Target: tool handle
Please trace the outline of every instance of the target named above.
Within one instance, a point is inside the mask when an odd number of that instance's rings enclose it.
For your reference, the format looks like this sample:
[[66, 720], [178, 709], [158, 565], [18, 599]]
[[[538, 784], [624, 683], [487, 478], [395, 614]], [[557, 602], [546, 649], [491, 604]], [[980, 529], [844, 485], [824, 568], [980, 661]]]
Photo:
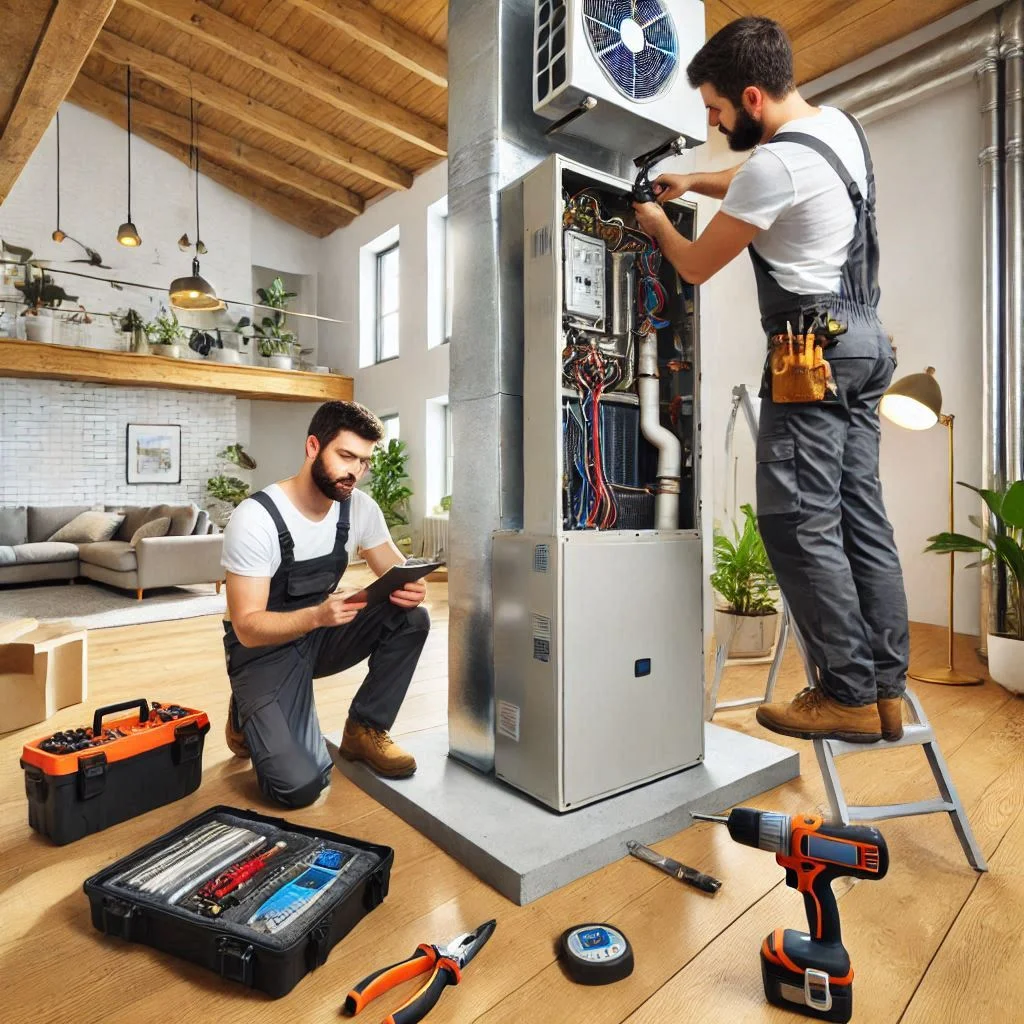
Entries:
[[437, 962], [437, 953], [431, 945], [421, 944], [410, 958], [383, 968], [367, 976], [348, 993], [343, 1009], [345, 1013], [351, 1016], [357, 1014], [371, 1001], [396, 986], [430, 970]]
[[707, 893], [715, 893], [722, 887], [722, 882], [717, 878], [690, 868], [684, 868], [684, 873], [680, 876], [682, 881]]
[[[835, 869], [820, 863], [814, 863], [797, 858], [792, 859], [786, 858], [782, 862], [787, 869], [787, 883], [803, 894], [810, 937], [815, 941], [832, 944], [841, 942], [841, 929], [837, 904], [831, 886], [832, 881], [850, 872]], [[804, 868], [801, 864], [811, 864], [810, 868]]]
[[150, 714], [148, 700], [140, 698], [98, 708], [94, 713], [92, 729], [94, 738], [102, 733], [102, 720], [107, 714], [138, 708], [140, 716], [139, 720], [141, 725], [147, 722]]
[[382, 1024], [415, 1024], [424, 1019], [436, 1004], [447, 986], [458, 984], [461, 979], [459, 968], [455, 962], [447, 958], [438, 959], [433, 972], [428, 980], [408, 1001], [385, 1018]]

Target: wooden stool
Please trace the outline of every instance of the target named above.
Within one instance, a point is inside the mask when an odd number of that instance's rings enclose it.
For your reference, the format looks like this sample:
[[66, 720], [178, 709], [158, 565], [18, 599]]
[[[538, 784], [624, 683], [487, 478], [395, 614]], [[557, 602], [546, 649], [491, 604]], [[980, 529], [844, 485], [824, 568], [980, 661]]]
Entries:
[[23, 728], [43, 721], [64, 707], [83, 702], [87, 697], [87, 632], [66, 622], [39, 625], [33, 618], [0, 623], [0, 733]]

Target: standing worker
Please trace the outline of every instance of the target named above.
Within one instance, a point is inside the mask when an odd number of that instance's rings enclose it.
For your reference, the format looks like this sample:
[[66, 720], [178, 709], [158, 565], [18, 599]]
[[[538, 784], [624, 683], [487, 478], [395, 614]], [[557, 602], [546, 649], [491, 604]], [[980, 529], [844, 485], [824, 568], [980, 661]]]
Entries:
[[869, 742], [902, 736], [901, 706], [909, 655], [907, 607], [901, 569], [879, 484], [879, 403], [892, 378], [897, 360], [878, 315], [878, 248], [872, 163], [863, 131], [854, 118], [836, 108], [810, 106], [795, 88], [791, 45], [780, 26], [768, 18], [744, 17], [724, 27], [698, 52], [686, 70], [691, 86], [700, 89], [712, 125], [726, 136], [733, 151], [755, 150], [745, 163], [721, 172], [660, 176], [655, 183], [659, 204], [690, 191], [723, 200], [721, 209], [696, 242], [681, 237], [657, 203], [635, 203], [637, 221], [687, 282], [701, 285], [747, 247], [754, 265], [761, 319], [770, 346], [761, 393], [756, 485], [759, 527], [774, 571], [818, 677], [818, 687], [802, 691], [792, 702], [761, 705], [756, 719], [768, 729], [790, 736]]

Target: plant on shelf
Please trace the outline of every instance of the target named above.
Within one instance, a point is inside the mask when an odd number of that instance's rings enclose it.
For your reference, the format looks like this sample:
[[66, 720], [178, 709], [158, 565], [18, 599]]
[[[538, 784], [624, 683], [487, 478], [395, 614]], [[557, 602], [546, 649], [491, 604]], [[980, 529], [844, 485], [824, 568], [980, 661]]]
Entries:
[[179, 356], [183, 353], [186, 333], [173, 311], [169, 311], [162, 306], [157, 316], [145, 328], [151, 345], [164, 346], [168, 348], [171, 355]]
[[771, 652], [778, 623], [777, 582], [766, 553], [752, 505], [746, 503], [740, 507], [744, 517], [742, 528], [734, 526], [732, 539], [716, 528], [713, 542], [714, 570], [710, 578], [711, 585], [724, 601], [724, 606], [715, 608], [716, 632], [719, 638], [729, 637], [728, 648], [730, 657], [763, 657]]
[[412, 540], [409, 528], [409, 501], [413, 492], [406, 482], [410, 479], [406, 467], [409, 457], [405, 442], [393, 437], [386, 445], [382, 443], [375, 448], [370, 465], [370, 476], [367, 487], [371, 496], [381, 509], [394, 541], [404, 554], [411, 554]]
[[286, 326], [286, 311], [290, 302], [297, 294], [286, 290], [281, 277], [276, 277], [269, 287], [256, 289], [260, 304], [273, 310], [273, 315], [251, 320], [247, 317], [241, 317], [234, 330], [244, 336], [250, 333], [257, 338], [257, 348], [260, 355], [271, 359], [275, 365], [284, 366], [286, 362], [290, 367], [291, 359], [299, 353], [295, 332]]
[[31, 250], [2, 243], [4, 252], [16, 256], [21, 269], [21, 279], [14, 281], [15, 287], [22, 293], [25, 305], [20, 315], [25, 317], [25, 333], [29, 341], [52, 342], [54, 330], [52, 313], [64, 302], [78, 302], [78, 297], [67, 294], [44, 270], [40, 263], [32, 260]]
[[[943, 532], [929, 538], [927, 551], [945, 554], [964, 552], [981, 554], [981, 558], [972, 565], [993, 564], [1005, 572], [1008, 595], [1006, 621], [998, 632], [988, 634], [988, 672], [997, 683], [1016, 693], [1024, 693], [1024, 481], [1017, 481], [1002, 491], [994, 491], [959, 482], [982, 497], [989, 512], [989, 529], [984, 539], [970, 537], [959, 533]], [[973, 515], [970, 520], [981, 529], [981, 520]]]

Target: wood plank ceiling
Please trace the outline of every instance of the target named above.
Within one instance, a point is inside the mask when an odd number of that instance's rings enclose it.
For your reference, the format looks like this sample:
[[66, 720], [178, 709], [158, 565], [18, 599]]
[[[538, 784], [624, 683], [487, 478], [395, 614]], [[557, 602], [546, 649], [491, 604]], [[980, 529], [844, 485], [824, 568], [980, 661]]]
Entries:
[[[9, 7], [0, 74], [0, 148], [11, 182], [0, 181], [1, 202], [68, 88], [67, 99], [125, 126], [125, 66], [132, 67], [133, 131], [183, 161], [189, 162], [189, 99], [195, 104], [202, 172], [284, 219], [320, 237], [350, 222], [372, 198], [410, 185], [415, 175], [445, 158], [447, 146], [447, 0], [141, 0], [51, 0], [27, 4], [0, 0], [0, 12]], [[708, 36], [736, 17], [757, 13], [778, 19], [793, 39], [799, 83], [814, 79], [963, 6], [964, 0], [706, 0]], [[90, 11], [75, 46], [62, 33], [63, 77], [52, 68], [55, 35], [46, 26], [70, 23], [69, 12]], [[38, 87], [44, 77], [53, 96]]]

